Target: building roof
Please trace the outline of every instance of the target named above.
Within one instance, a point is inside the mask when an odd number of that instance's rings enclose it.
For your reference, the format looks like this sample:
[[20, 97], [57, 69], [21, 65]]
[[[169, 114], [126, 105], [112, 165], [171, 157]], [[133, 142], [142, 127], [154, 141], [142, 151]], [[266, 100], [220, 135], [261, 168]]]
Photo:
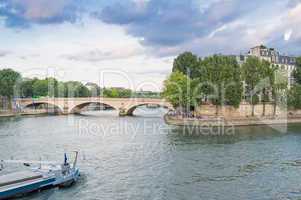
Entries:
[[267, 47], [266, 46], [261, 44], [261, 45], [256, 46], [251, 48], [252, 49], [258, 48], [263, 49], [267, 49]]

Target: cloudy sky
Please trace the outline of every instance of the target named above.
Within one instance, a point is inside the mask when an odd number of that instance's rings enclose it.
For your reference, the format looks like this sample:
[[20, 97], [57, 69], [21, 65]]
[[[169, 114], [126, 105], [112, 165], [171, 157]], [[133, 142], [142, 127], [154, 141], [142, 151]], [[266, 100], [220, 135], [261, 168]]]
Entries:
[[248, 48], [260, 44], [265, 44], [269, 46], [278, 48], [283, 53], [294, 55], [301, 55], [301, 0], [159, 0], [0, 0], [0, 68], [10, 67], [20, 72], [25, 76], [33, 77], [54, 76], [60, 80], [76, 80], [84, 82], [95, 82], [103, 86], [123, 86], [138, 90], [142, 89], [159, 90], [163, 81], [170, 72], [173, 58], [183, 51], [191, 51], [201, 56], [217, 53], [230, 54], [237, 54], [246, 52]]

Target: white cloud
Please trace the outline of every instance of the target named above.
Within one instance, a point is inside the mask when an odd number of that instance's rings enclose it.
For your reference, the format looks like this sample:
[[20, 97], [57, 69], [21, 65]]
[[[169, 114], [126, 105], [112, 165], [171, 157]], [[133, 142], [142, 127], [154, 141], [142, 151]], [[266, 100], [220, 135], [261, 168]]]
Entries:
[[[2, 53], [0, 49], [1, 66], [11, 67], [30, 76], [46, 74], [52, 69], [59, 71], [59, 79], [65, 80], [93, 81], [98, 83], [100, 72], [104, 70], [120, 71], [128, 74], [136, 85], [147, 80], [161, 85], [172, 66], [173, 57], [184, 51], [192, 51], [200, 56], [204, 56], [216, 53], [233, 54], [244, 52], [250, 47], [262, 43], [280, 48], [285, 53], [290, 47], [292, 52], [301, 52], [301, 4], [289, 7], [285, 7], [286, 2], [278, 1], [271, 5], [267, 3], [249, 12], [244, 13], [235, 19], [220, 21], [218, 17], [227, 15], [228, 11], [235, 14], [235, 10], [230, 4], [225, 11], [217, 9], [209, 16], [210, 20], [217, 21], [216, 26], [208, 33], [206, 28], [203, 34], [193, 35], [193, 29], [183, 29], [168, 32], [164, 24], [145, 29], [145, 34], [130, 34], [126, 26], [114, 25], [109, 25], [90, 17], [84, 16], [82, 20], [74, 24], [66, 22], [57, 24], [33, 24], [30, 28], [17, 30], [8, 28], [3, 24], [3, 18], [0, 17], [0, 41]], [[45, 0], [11, 0], [17, 3], [27, 5], [24, 16], [29, 19], [36, 20], [59, 14], [68, 0], [49, 1]], [[158, 35], [164, 34], [167, 38], [154, 38], [163, 40], [164, 45], [158, 45], [151, 43], [144, 45], [148, 40], [147, 35], [152, 33], [153, 29], [159, 29]], [[108, 75], [105, 86], [127, 86], [126, 80], [122, 81], [120, 77]], [[180, 38], [184, 35], [190, 38], [180, 43], [169, 44], [164, 42], [174, 36]], [[146, 0], [135, 0], [139, 9], [143, 9], [146, 4]], [[198, 18], [191, 21], [198, 26], [204, 22]], [[145, 25], [143, 20], [139, 18], [138, 29]], [[183, 12], [189, 21], [191, 13]], [[176, 19], [181, 18], [181, 14], [175, 13]], [[213, 3], [199, 9], [204, 10]], [[222, 0], [215, 0], [216, 5]], [[159, 16], [158, 23], [160, 24], [162, 20]], [[175, 28], [173, 22], [170, 27]], [[8, 52], [14, 53], [8, 56]], [[167, 15], [166, 20], [171, 16]], [[154, 16], [150, 15], [150, 20]]]
[[287, 30], [284, 35], [284, 40], [286, 41], [290, 40], [291, 36], [293, 32], [291, 29], [289, 30]]
[[[52, 25], [36, 25], [29, 29], [25, 29], [18, 32], [8, 28], [1, 27], [1, 36], [0, 38], [1, 48], [14, 52], [12, 56], [1, 57], [1, 66], [11, 67], [20, 72], [26, 76], [35, 77], [33, 76], [43, 77], [47, 75], [51, 76], [55, 76], [60, 80], [76, 80], [86, 82], [93, 82], [100, 83], [100, 75], [103, 70], [119, 71], [123, 72], [129, 76], [135, 86], [139, 85], [143, 82], [148, 81], [156, 82], [160, 87], [167, 74], [163, 72], [171, 71], [171, 63], [167, 63], [163, 58], [159, 58], [152, 55], [140, 44], [139, 39], [126, 34], [123, 28], [116, 26], [104, 24], [99, 21], [86, 17], [82, 23], [73, 24], [67, 23]], [[118, 86], [131, 87], [126, 78], [109, 74], [108, 73], [105, 82], [105, 86]], [[150, 75], [150, 71], [157, 72], [161, 72]], [[73, 59], [66, 59], [67, 56]], [[145, 85], [146, 89], [150, 86]]]
[[144, 52], [142, 52], [134, 50], [131, 51], [123, 49], [124, 50], [103, 51], [99, 49], [95, 49], [87, 52], [81, 52], [76, 54], [70, 55], [63, 55], [64, 58], [71, 60], [78, 61], [97, 62], [103, 61], [106, 60], [127, 59], [132, 58], [130, 57], [136, 56]]
[[211, 38], [215, 36], [217, 34], [215, 33], [221, 32], [226, 29], [227, 29], [227, 25], [225, 25], [227, 24], [223, 25], [210, 33], [211, 34], [207, 37], [210, 38]]

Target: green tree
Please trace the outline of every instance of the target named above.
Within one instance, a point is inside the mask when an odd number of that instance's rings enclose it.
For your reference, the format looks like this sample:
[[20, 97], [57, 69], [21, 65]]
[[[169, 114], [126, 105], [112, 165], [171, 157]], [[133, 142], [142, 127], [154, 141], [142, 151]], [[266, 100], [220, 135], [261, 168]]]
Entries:
[[296, 67], [293, 73], [293, 76], [297, 84], [301, 84], [301, 57], [298, 57], [296, 60]]
[[21, 97], [26, 98], [30, 98], [34, 96], [33, 86], [36, 81], [38, 80], [37, 78], [33, 79], [29, 79], [27, 78], [22, 80], [20, 88], [21, 92]]
[[91, 96], [89, 89], [80, 82], [76, 81], [69, 81], [65, 83], [65, 97], [87, 97]]
[[81, 84], [78, 89], [79, 98], [80, 97], [87, 97], [91, 96], [90, 90], [85, 86], [82, 84]]
[[224, 71], [227, 71], [223, 73], [223, 80], [225, 84], [225, 98], [226, 104], [230, 105], [236, 108], [238, 108], [241, 102], [242, 98], [243, 87], [242, 80], [242, 75], [241, 68], [234, 57], [230, 56], [225, 56], [224, 59], [225, 66], [223, 68]]
[[67, 91], [66, 84], [64, 82], [60, 81], [57, 83], [57, 97], [67, 97]]
[[110, 97], [111, 95], [111, 90], [108, 88], [103, 88], [102, 95], [104, 97]]
[[210, 101], [216, 106], [216, 115], [218, 115], [218, 106], [225, 104], [233, 106], [237, 108], [240, 104], [242, 95], [242, 90], [241, 71], [240, 67], [237, 62], [235, 58], [230, 56], [215, 55], [206, 58], [202, 61], [202, 65], [204, 65], [204, 73], [201, 75], [206, 77], [200, 79], [207, 80], [204, 85], [206, 85], [207, 81], [207, 87], [202, 87], [203, 92], [208, 96]]
[[199, 62], [199, 58], [197, 56], [190, 52], [185, 52], [181, 54], [174, 60], [172, 72], [176, 72], [177, 71], [182, 72], [182, 73], [187, 75], [191, 78], [197, 78], [200, 74]]
[[261, 73], [262, 69], [262, 65], [261, 61], [257, 58], [252, 56], [253, 57], [248, 57], [245, 63], [243, 64], [242, 69], [243, 78], [246, 84], [247, 84], [246, 93], [248, 97], [247, 101], [248, 100], [252, 106], [252, 116], [254, 116], [254, 108], [257, 103], [258, 105], [259, 99], [259, 94], [261, 91], [261, 90], [257, 88], [262, 76]]
[[119, 90], [119, 97], [122, 98], [128, 98], [132, 96], [132, 91], [129, 89], [123, 89]]
[[0, 71], [0, 95], [6, 97], [10, 98], [10, 99], [14, 96], [14, 92], [17, 86], [21, 80], [21, 74], [11, 69], [3, 69], [1, 70]]
[[89, 89], [92, 97], [99, 97], [101, 93], [101, 89], [97, 84], [93, 83], [87, 83], [85, 86]]
[[119, 92], [116, 88], [112, 88], [111, 91], [110, 97], [114, 98], [118, 98], [119, 96]]
[[269, 92], [272, 91], [275, 83], [275, 74], [276, 68], [267, 61], [263, 60], [259, 62], [262, 64], [260, 65], [261, 77], [260, 75], [261, 80], [259, 84], [261, 88], [261, 95], [262, 93], [261, 99], [263, 106], [263, 110], [262, 115], [265, 116], [266, 110], [266, 103], [270, 101], [270, 97]]
[[297, 84], [299, 85], [295, 85], [289, 90], [288, 94], [287, 103], [289, 108], [297, 109], [301, 109], [301, 85]]
[[43, 79], [45, 80], [36, 80], [33, 85], [33, 96], [36, 97], [44, 97], [48, 96], [48, 83], [47, 79]]
[[67, 97], [66, 94], [67, 93], [66, 89], [65, 85], [66, 86], [64, 82], [61, 82], [51, 77], [47, 77], [49, 78], [41, 79], [33, 79], [32, 89], [33, 91], [33, 97]]
[[12, 98], [15, 94], [14, 93], [20, 91], [16, 91], [21, 81], [21, 74], [11, 69], [3, 69], [1, 70], [0, 71], [0, 96], [7, 97], [8, 99], [10, 109], [11, 107], [11, 102]]
[[283, 100], [285, 96], [287, 99], [287, 94], [286, 96], [288, 83], [287, 71], [285, 70], [280, 69], [279, 66], [275, 65], [274, 64], [272, 68], [274, 72], [274, 74], [271, 85], [272, 87], [272, 94], [274, 103], [273, 104], [273, 116], [277, 115], [276, 114], [277, 105], [279, 104], [283, 104]]
[[130, 89], [122, 88], [104, 88], [103, 91], [103, 95], [104, 97], [115, 98], [128, 98], [132, 96], [132, 91]]
[[168, 100], [175, 108], [180, 108], [185, 111], [195, 110], [195, 107], [199, 105], [200, 96], [198, 88], [198, 84], [197, 80], [193, 80], [181, 72], [177, 71], [175, 71], [169, 76], [167, 80], [164, 81], [164, 88], [162, 94], [162, 96]]
[[52, 97], [57, 97], [58, 95], [58, 81], [54, 78], [50, 77], [45, 79], [47, 81], [48, 87], [48, 91], [47, 96]]

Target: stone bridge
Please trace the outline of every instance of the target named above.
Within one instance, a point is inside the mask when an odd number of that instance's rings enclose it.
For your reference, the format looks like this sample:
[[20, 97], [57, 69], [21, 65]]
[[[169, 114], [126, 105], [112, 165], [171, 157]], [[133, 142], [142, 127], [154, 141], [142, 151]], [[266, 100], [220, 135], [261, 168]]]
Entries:
[[148, 105], [157, 105], [169, 109], [173, 109], [172, 105], [168, 102], [163, 99], [143, 98], [106, 98], [100, 97], [78, 98], [54, 98], [48, 97], [46, 98], [37, 98], [39, 99], [25, 98], [15, 99], [16, 104], [20, 109], [25, 109], [31, 106], [37, 106], [42, 104], [49, 105], [55, 108], [59, 113], [63, 114], [67, 114], [80, 113], [81, 109], [88, 105], [92, 103], [101, 105], [105, 105], [113, 108], [119, 111], [120, 116], [127, 115], [133, 115], [134, 110], [139, 106]]

